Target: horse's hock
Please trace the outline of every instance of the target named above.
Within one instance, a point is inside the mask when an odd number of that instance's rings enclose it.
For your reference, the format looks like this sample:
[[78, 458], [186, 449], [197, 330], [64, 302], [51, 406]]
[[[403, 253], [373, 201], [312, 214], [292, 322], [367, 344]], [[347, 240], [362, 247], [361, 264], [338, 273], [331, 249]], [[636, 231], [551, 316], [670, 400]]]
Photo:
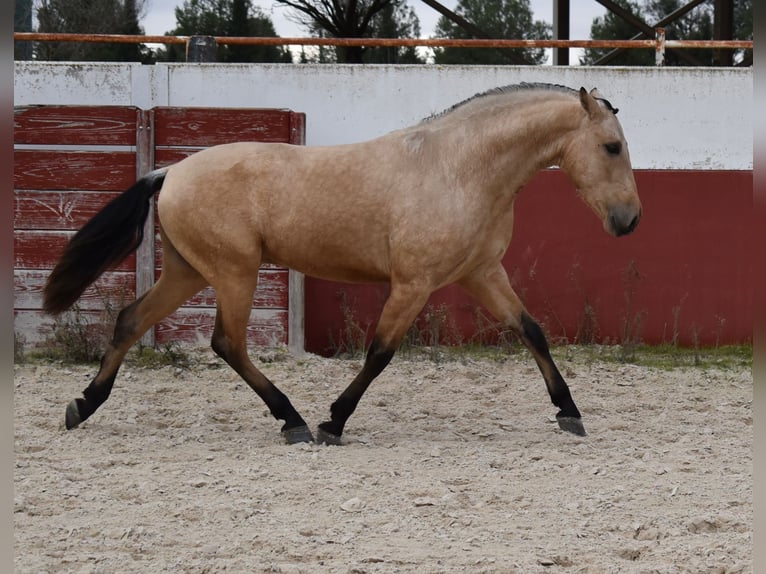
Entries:
[[[14, 149], [14, 292], [15, 332], [33, 346], [51, 337], [56, 321], [42, 312], [42, 288], [67, 240], [107, 202], [132, 185], [138, 177], [156, 168], [169, 165], [205, 147], [233, 141], [280, 142], [301, 145], [305, 142], [305, 114], [279, 109], [236, 109], [159, 107], [148, 110], [125, 106], [24, 106], [15, 108]], [[303, 349], [302, 278], [283, 268], [268, 266], [261, 269], [248, 332], [250, 343], [265, 346], [289, 345]], [[104, 274], [78, 301], [77, 313], [84, 323], [97, 324], [109, 318], [103, 314], [116, 312], [151, 286], [160, 273], [162, 248], [155, 213], [140, 249], [120, 265]], [[144, 339], [144, 343], [161, 345], [172, 342], [209, 345], [215, 311], [215, 295], [208, 287], [151, 330]]]

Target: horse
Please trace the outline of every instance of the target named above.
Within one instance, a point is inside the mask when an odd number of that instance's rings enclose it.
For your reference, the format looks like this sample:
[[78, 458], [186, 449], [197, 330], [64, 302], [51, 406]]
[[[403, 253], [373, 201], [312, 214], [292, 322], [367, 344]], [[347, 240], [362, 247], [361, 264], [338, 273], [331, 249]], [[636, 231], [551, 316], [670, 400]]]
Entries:
[[[163, 255], [161, 276], [151, 288], [119, 312], [112, 337], [103, 354], [98, 372], [84, 391], [66, 406], [65, 427], [72, 430], [92, 415], [107, 399], [127, 351], [146, 331], [208, 285], [216, 291], [216, 312], [211, 348], [260, 396], [276, 419], [283, 422], [280, 433], [287, 443], [312, 442], [340, 445], [346, 423], [373, 380], [383, 371], [432, 292], [448, 284], [459, 284], [505, 327], [515, 332], [534, 358], [546, 385], [561, 430], [585, 436], [581, 413], [552, 358], [544, 332], [514, 291], [501, 261], [512, 238], [515, 196], [537, 171], [556, 165], [567, 174], [583, 201], [594, 211], [609, 234], [623, 237], [636, 229], [642, 213], [625, 137], [614, 108], [597, 90], [575, 89], [555, 84], [523, 83], [490, 89], [410, 126], [360, 143], [326, 146], [294, 146], [289, 144], [238, 142], [217, 145], [197, 152], [172, 165], [148, 173], [97, 213], [71, 238], [43, 288], [43, 310], [54, 316], [68, 309], [103, 272], [119, 263], [138, 247], [151, 202], [156, 194]], [[360, 371], [330, 406], [330, 417], [316, 429], [316, 437], [286, 396], [248, 358], [246, 329], [261, 264], [276, 264], [319, 278], [344, 282], [384, 282], [391, 286]]]

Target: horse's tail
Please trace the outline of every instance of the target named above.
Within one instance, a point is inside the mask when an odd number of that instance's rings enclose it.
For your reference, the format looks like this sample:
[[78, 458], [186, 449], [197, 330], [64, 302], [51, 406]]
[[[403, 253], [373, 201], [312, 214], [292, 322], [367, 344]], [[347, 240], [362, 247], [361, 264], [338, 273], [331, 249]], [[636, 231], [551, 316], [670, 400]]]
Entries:
[[151, 197], [162, 188], [167, 169], [158, 169], [139, 179], [133, 186], [110, 202], [92, 218], [71, 238], [60, 259], [48, 278], [43, 293], [43, 310], [51, 314], [58, 314], [70, 308], [96, 279], [109, 268], [118, 264], [139, 247], [143, 239], [144, 224], [149, 214]]

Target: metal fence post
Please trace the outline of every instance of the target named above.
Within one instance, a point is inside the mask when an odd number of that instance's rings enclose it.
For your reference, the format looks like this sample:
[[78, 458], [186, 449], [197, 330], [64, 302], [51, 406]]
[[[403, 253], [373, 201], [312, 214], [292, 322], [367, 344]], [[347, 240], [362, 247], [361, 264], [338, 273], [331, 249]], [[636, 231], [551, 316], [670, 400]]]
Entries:
[[661, 27], [655, 28], [656, 50], [656, 57], [655, 62], [656, 66], [664, 66], [665, 62], [665, 44], [666, 46], [665, 28]]
[[186, 62], [216, 62], [217, 58], [216, 54], [217, 50], [217, 44], [213, 36], [192, 36], [187, 40], [186, 53]]
[[[150, 199], [149, 213], [144, 226], [143, 239], [136, 252], [136, 298], [140, 297], [154, 285], [155, 263], [155, 198]], [[136, 158], [136, 177], [139, 179], [154, 169], [154, 115], [152, 110], [137, 110]], [[155, 347], [155, 327], [153, 326], [141, 337], [141, 344], [147, 347]]]

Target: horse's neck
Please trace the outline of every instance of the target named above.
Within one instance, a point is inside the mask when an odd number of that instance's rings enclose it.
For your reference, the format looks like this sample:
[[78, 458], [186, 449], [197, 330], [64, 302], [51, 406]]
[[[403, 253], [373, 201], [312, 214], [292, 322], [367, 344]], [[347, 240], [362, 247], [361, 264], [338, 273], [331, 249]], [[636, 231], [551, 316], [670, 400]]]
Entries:
[[498, 113], [476, 113], [451, 130], [446, 130], [442, 145], [454, 155], [454, 166], [464, 184], [477, 183], [486, 188], [513, 193], [525, 184], [539, 171], [558, 163], [568, 135], [575, 129], [578, 115], [574, 109], [579, 105], [576, 100], [567, 99], [546, 103], [524, 103], [512, 112]]

